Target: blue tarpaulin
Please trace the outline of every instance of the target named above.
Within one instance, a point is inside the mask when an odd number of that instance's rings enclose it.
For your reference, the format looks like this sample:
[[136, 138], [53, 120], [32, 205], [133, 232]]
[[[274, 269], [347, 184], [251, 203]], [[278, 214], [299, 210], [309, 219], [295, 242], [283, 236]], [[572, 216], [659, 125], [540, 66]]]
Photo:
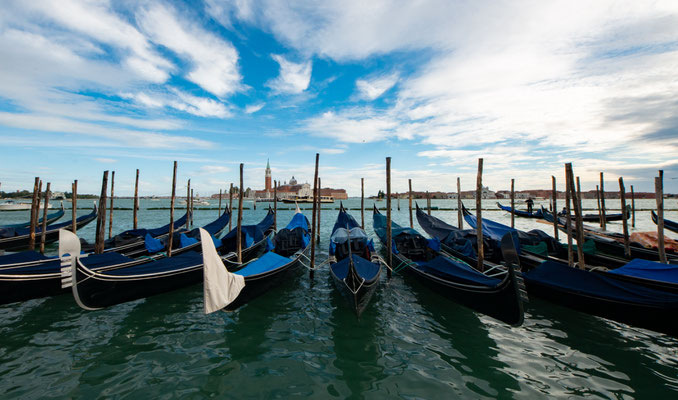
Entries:
[[678, 265], [672, 264], [664, 264], [647, 260], [639, 259], [634, 259], [623, 266], [613, 270], [608, 271], [607, 273], [623, 275], [658, 281], [674, 283], [678, 284]]

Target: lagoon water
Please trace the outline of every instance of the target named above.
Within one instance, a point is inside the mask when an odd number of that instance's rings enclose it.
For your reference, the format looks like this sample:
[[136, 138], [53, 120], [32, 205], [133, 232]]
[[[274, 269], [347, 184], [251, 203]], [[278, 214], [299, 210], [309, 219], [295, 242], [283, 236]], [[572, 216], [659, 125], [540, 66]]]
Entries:
[[[389, 280], [385, 279], [359, 321], [334, 288], [325, 265], [311, 282], [306, 272], [236, 311], [203, 315], [201, 285], [96, 311], [82, 311], [68, 295], [0, 306], [0, 397], [7, 398], [279, 398], [302, 397], [325, 398], [542, 398], [561, 397], [678, 399], [678, 339], [591, 316], [531, 298], [521, 327], [513, 328], [472, 312], [430, 291], [409, 277], [396, 274]], [[156, 227], [167, 223], [169, 211], [148, 209], [168, 206], [168, 200], [141, 200], [140, 226]], [[337, 213], [338, 203], [323, 206], [319, 263], [326, 259], [328, 238]], [[485, 200], [483, 217], [510, 224], [510, 215], [495, 209], [494, 201]], [[114, 233], [131, 228], [132, 210], [115, 210]], [[268, 203], [258, 203], [257, 210], [245, 210], [244, 223], [257, 223], [265, 214]], [[656, 230], [646, 210], [636, 214], [637, 230]], [[401, 200], [401, 211], [393, 201], [395, 223], [408, 224], [407, 200]], [[217, 210], [196, 210], [195, 227], [217, 218]], [[529, 219], [515, 219], [518, 229], [553, 229]], [[284, 226], [292, 216], [292, 206], [279, 204], [278, 226]], [[0, 224], [27, 219], [27, 212], [0, 213]], [[667, 219], [678, 220], [676, 199], [666, 201]], [[374, 238], [371, 222], [372, 200], [366, 200], [366, 231]], [[434, 215], [456, 224], [456, 211], [433, 211]], [[86, 240], [93, 240], [95, 223], [78, 232]], [[433, 200], [434, 206], [455, 208], [456, 200]], [[636, 207], [648, 210], [654, 206], [654, 200], [637, 200]], [[131, 209], [131, 200], [119, 199], [114, 206]], [[350, 208], [359, 208], [359, 198], [344, 202]], [[617, 201], [607, 200], [608, 207], [618, 209]], [[612, 223], [612, 229], [621, 231], [621, 223]], [[360, 222], [360, 211], [350, 211]], [[81, 199], [79, 207], [91, 204]], [[584, 206], [593, 210], [594, 201]]]

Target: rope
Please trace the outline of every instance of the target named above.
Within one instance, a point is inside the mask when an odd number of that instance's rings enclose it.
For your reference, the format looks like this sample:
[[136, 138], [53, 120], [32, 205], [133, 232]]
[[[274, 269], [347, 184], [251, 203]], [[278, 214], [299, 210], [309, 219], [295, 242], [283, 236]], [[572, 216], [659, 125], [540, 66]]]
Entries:
[[346, 278], [342, 279], [342, 280], [348, 289], [350, 290], [355, 296], [362, 287], [365, 282], [365, 280], [364, 278], [360, 278], [363, 280], [362, 281], [358, 287], [354, 292], [346, 282]]

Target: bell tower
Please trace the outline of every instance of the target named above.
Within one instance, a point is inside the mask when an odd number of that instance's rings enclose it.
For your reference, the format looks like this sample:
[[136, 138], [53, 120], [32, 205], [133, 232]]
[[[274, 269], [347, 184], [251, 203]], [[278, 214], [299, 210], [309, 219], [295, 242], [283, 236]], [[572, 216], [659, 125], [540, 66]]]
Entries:
[[267, 160], [267, 164], [265, 172], [265, 191], [269, 192], [272, 191], [272, 181], [270, 165], [268, 158]]

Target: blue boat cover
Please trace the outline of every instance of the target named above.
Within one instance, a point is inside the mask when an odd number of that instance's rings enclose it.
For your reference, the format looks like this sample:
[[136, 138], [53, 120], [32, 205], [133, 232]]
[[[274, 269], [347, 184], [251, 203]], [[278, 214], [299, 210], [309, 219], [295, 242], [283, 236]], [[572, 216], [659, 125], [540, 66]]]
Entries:
[[[391, 222], [392, 228], [392, 241], [391, 245], [393, 254], [397, 254], [399, 253], [396, 245], [395, 238], [402, 234], [407, 234], [424, 237], [419, 232], [412, 228], [406, 227], [402, 227], [393, 221]], [[386, 235], [387, 217], [379, 213], [373, 213], [373, 227], [383, 244], [386, 242]], [[429, 242], [428, 246], [439, 252], [440, 246], [439, 242], [435, 243]]]
[[[483, 218], [482, 221], [482, 227], [483, 235], [491, 238], [495, 240], [500, 241], [506, 233], [518, 232], [517, 230], [508, 226]], [[476, 216], [469, 214], [465, 214], [464, 218], [469, 225], [474, 228], [477, 228], [477, 221]]]
[[600, 274], [575, 268], [553, 261], [547, 260], [537, 267], [523, 274], [524, 278], [528, 284], [533, 283], [551, 287], [595, 298], [601, 298], [614, 301], [626, 302], [650, 306], [660, 307], [669, 305], [673, 307], [678, 306], [678, 295], [653, 289], [627, 282], [620, 281]]
[[502, 280], [487, 276], [474, 269], [464, 262], [441, 256], [438, 256], [427, 262], [417, 262], [418, 268], [424, 271], [444, 278], [447, 280], [451, 280], [463, 283], [468, 283], [492, 287], [498, 285]]
[[[5, 238], [17, 236], [30, 235], [30, 227], [28, 228], [14, 228], [0, 229], [0, 238]], [[73, 221], [69, 221], [58, 224], [46, 225], [46, 232], [48, 232], [71, 226]], [[96, 207], [90, 214], [84, 215], [77, 218], [76, 223], [86, 220], [94, 218], [96, 215]], [[37, 226], [35, 232], [36, 236], [42, 232], [42, 226]]]
[[0, 266], [10, 264], [30, 262], [46, 260], [52, 257], [45, 256], [38, 252], [34, 251], [24, 251], [11, 254], [8, 254], [0, 256]]
[[292, 230], [295, 228], [300, 227], [306, 231], [309, 231], [309, 223], [307, 218], [301, 213], [295, 213], [291, 220], [285, 228], [285, 229]]
[[187, 235], [183, 233], [179, 235], [180, 243], [180, 248], [182, 248], [199, 242], [197, 239], [192, 237], [188, 237]]
[[334, 256], [337, 244], [344, 243], [348, 240], [349, 234], [352, 241], [358, 240], [364, 242], [369, 250], [369, 251], [374, 252], [374, 242], [367, 235], [354, 218], [354, 217], [343, 210], [341, 210], [338, 215], [337, 220], [334, 225], [330, 239], [329, 254]]
[[[128, 237], [144, 237], [149, 234], [151, 237], [155, 237], [169, 233], [170, 224], [168, 224], [157, 228], [149, 229], [143, 228], [128, 230], [121, 233], [115, 236]], [[178, 229], [182, 226], [186, 224], [188, 214], [187, 213], [177, 220], [173, 222], [174, 229]]]
[[147, 262], [139, 265], [107, 271], [103, 273], [108, 275], [121, 276], [131, 276], [155, 273], [169, 272], [192, 267], [202, 266], [203, 261], [202, 254], [191, 251], [168, 258], [162, 258], [158, 260]]
[[[202, 229], [206, 230], [210, 235], [216, 235], [224, 229], [228, 225], [231, 215], [227, 209], [219, 218], [212, 222], [202, 227]], [[194, 236], [199, 236], [197, 229], [196, 230], [196, 235]]]
[[642, 259], [634, 259], [622, 267], [621, 267], [608, 271], [608, 273], [635, 277], [657, 281], [674, 283], [678, 285], [678, 265], [672, 264], [664, 264]]
[[269, 251], [259, 258], [238, 271], [233, 273], [246, 277], [260, 274], [266, 272], [272, 271], [292, 261], [290, 258], [279, 255], [274, 252]]
[[[366, 280], [366, 282], [370, 282], [376, 278], [380, 270], [380, 264], [371, 262], [361, 257], [352, 254], [352, 257], [355, 269], [358, 275]], [[347, 257], [331, 265], [330, 267], [335, 275], [340, 279], [345, 279], [347, 276], [349, 268], [349, 258]]]
[[163, 242], [160, 240], [153, 237], [149, 234], [147, 233], [145, 237], [145, 247], [148, 252], [152, 254], [160, 251], [164, 250], [165, 246]]
[[[261, 241], [264, 237], [265, 232], [269, 230], [273, 225], [274, 215], [271, 211], [262, 220], [262, 221], [255, 225], [244, 225], [240, 228], [245, 239], [246, 247], [248, 247], [257, 242]], [[237, 235], [237, 228], [234, 228], [222, 238], [222, 245], [228, 245], [232, 242], [235, 243], [235, 239]]]
[[511, 212], [513, 211], [514, 214], [520, 216], [530, 217], [537, 218], [542, 218], [543, 216], [543, 207], [535, 210], [531, 213], [527, 211], [517, 210], [513, 210], [510, 206], [506, 206], [502, 205], [499, 203], [497, 203], [498, 207], [504, 211]]

